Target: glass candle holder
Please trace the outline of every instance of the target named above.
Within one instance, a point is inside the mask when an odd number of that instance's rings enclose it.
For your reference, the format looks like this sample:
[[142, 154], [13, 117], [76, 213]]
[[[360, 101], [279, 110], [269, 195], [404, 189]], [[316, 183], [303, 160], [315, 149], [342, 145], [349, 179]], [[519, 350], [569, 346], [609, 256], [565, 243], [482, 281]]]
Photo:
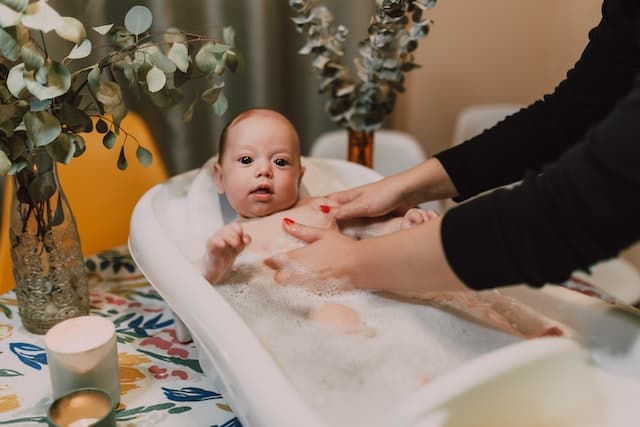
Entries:
[[85, 388], [71, 391], [55, 400], [49, 408], [47, 415], [47, 420], [50, 426], [55, 427], [116, 427], [115, 412], [115, 404], [108, 393], [103, 390], [95, 388]]

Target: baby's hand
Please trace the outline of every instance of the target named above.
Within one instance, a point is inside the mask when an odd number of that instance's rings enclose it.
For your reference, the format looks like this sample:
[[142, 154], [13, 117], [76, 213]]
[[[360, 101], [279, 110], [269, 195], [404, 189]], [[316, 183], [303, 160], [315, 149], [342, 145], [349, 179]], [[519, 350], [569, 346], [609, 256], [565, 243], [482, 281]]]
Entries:
[[213, 284], [218, 283], [227, 277], [231, 270], [236, 258], [251, 241], [250, 236], [244, 232], [242, 226], [238, 223], [232, 223], [223, 227], [207, 240], [205, 259], [205, 269], [204, 276]]
[[400, 226], [401, 229], [405, 229], [413, 227], [424, 223], [428, 221], [436, 218], [440, 216], [440, 214], [434, 210], [430, 210], [426, 211], [422, 209], [416, 208], [412, 208], [407, 211], [402, 219]]

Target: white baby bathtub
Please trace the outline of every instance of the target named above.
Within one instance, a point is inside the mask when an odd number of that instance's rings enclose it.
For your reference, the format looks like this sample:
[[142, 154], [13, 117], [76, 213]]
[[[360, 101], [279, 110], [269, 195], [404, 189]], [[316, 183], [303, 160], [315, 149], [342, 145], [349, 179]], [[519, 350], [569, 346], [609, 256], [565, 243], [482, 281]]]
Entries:
[[[556, 338], [521, 340], [432, 308], [391, 301], [424, 327], [438, 329], [440, 338], [448, 344], [439, 350], [463, 355], [457, 364], [393, 404], [358, 409], [365, 421], [378, 420], [385, 425], [422, 427], [451, 426], [461, 427], [482, 426], [637, 426], [639, 418], [635, 410], [640, 394], [640, 317], [631, 309], [611, 306], [595, 299], [556, 287], [532, 290], [522, 286], [507, 290], [513, 296], [574, 331], [576, 339]], [[265, 344], [222, 295], [201, 276], [196, 261], [203, 249], [206, 238], [223, 224], [225, 206], [220, 206], [210, 175], [198, 169], [177, 176], [149, 190], [138, 203], [132, 218], [129, 244], [132, 256], [149, 281], [185, 323], [199, 348], [202, 365], [245, 426], [290, 426], [319, 427], [338, 426], [293, 383], [284, 363], [276, 360]], [[303, 183], [308, 194], [322, 194], [379, 179], [376, 173], [359, 165], [337, 160], [306, 158], [304, 162], [307, 168]], [[344, 425], [365, 425], [352, 420]]]

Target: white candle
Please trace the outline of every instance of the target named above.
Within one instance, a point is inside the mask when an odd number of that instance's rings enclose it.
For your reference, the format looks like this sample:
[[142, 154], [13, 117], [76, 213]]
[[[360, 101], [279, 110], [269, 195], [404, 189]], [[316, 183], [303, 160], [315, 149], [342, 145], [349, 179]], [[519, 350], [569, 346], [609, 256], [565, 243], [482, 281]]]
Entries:
[[52, 327], [45, 336], [45, 343], [51, 381], [53, 397], [55, 399], [75, 389], [90, 387], [102, 389], [109, 393], [112, 399], [116, 404], [120, 399], [120, 388], [117, 344], [114, 325], [110, 320], [96, 316], [82, 316], [68, 319]]

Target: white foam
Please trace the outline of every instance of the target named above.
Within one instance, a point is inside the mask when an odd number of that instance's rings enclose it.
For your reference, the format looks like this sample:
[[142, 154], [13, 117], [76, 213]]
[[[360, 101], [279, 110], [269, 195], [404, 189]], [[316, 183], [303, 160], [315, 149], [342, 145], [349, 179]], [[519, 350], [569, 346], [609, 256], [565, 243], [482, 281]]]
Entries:
[[[256, 274], [262, 267], [249, 264], [241, 264], [236, 267], [238, 276], [251, 282], [216, 287], [247, 323], [306, 400], [325, 417], [330, 426], [365, 425], [393, 425], [393, 421], [385, 418], [386, 408], [397, 404], [429, 380], [475, 356], [518, 340], [501, 332], [489, 330], [432, 307], [401, 302], [364, 292], [318, 294], [299, 287], [274, 285], [269, 278], [270, 271]], [[341, 303], [355, 310], [365, 326], [362, 333], [344, 333], [309, 320], [307, 314], [326, 302]]]

